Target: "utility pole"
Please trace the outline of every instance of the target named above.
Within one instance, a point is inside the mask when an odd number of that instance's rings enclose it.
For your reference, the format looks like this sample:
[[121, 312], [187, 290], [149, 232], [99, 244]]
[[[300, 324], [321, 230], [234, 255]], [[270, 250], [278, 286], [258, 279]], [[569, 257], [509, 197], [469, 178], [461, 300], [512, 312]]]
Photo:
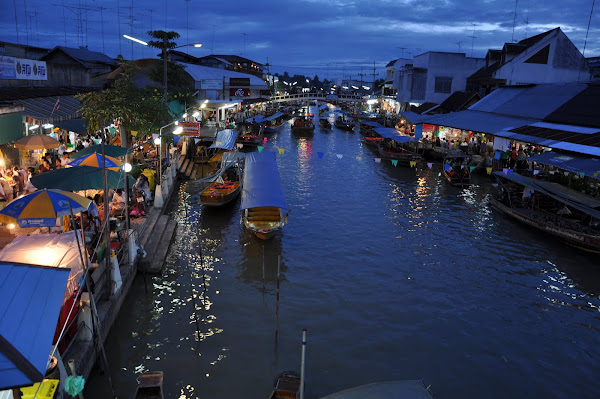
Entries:
[[363, 67], [361, 67], [361, 73], [359, 73], [360, 78], [360, 82], [359, 91], [360, 93], [360, 90], [363, 90], [363, 76], [365, 76], [367, 75], [363, 73]]
[[476, 38], [475, 33], [475, 27], [479, 25], [475, 23], [472, 23], [473, 27], [473, 32], [471, 36], [467, 36], [472, 38], [472, 44], [471, 57], [473, 56], [474, 40]]
[[375, 93], [375, 78], [378, 73], [376, 73], [375, 61], [373, 61], [373, 78], [372, 91], [372, 95], [376, 94]]
[[515, 9], [514, 11], [513, 20], [512, 35], [511, 42], [516, 42], [514, 38], [514, 34], [516, 23], [517, 15], [518, 1], [520, 0], [515, 0]]

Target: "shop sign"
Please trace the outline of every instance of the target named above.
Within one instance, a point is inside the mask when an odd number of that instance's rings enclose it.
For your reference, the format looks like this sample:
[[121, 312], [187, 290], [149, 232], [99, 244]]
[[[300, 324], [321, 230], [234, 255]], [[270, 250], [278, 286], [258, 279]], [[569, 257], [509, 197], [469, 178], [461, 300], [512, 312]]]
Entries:
[[0, 56], [0, 79], [12, 79], [35, 80], [47, 80], [47, 75], [46, 62], [44, 61], [33, 60], [10, 57]]
[[250, 78], [229, 78], [230, 86], [250, 86]]
[[250, 95], [250, 90], [246, 88], [230, 88], [230, 96], [233, 97], [241, 98], [242, 97], [249, 97]]
[[180, 122], [179, 125], [183, 127], [183, 131], [182, 133], [187, 136], [198, 136], [199, 134], [200, 127], [200, 123], [196, 122]]
[[200, 81], [201, 85], [201, 89], [208, 90], [222, 90], [223, 88], [223, 80], [221, 79], [201, 79]]

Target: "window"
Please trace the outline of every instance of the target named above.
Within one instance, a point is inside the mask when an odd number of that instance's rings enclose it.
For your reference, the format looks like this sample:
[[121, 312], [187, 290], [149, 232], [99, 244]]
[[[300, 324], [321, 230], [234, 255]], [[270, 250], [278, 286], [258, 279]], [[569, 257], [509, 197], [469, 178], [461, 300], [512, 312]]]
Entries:
[[452, 82], [452, 78], [450, 77], [435, 77], [435, 85], [434, 92], [437, 93], [451, 93]]

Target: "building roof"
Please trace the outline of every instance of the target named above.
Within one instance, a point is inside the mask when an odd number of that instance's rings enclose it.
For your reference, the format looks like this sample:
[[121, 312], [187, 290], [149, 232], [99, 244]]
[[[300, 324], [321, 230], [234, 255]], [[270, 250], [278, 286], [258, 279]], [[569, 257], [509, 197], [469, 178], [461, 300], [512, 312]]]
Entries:
[[481, 79], [492, 78], [495, 71], [499, 69], [501, 65], [500, 62], [501, 61], [497, 61], [486, 67], [483, 67], [467, 78], [470, 79]]
[[528, 118], [522, 118], [496, 114], [492, 113], [473, 110], [467, 110], [445, 114], [437, 114], [425, 119], [423, 122], [435, 125], [440, 125], [459, 129], [470, 130], [484, 133], [493, 134], [506, 129], [510, 129], [538, 122], [539, 120]]
[[598, 108], [598, 103], [600, 100], [600, 84], [590, 84], [584, 89], [544, 118], [544, 121], [573, 125], [600, 127], [600, 112]]
[[119, 63], [114, 59], [109, 57], [102, 53], [81, 48], [73, 48], [61, 46], [57, 46], [44, 56], [40, 60], [45, 60], [49, 57], [54, 53], [59, 51], [65, 53], [70, 57], [84, 65], [85, 67], [89, 68], [91, 63], [99, 63], [112, 65], [116, 65]]
[[0, 102], [13, 103], [15, 102], [12, 100], [19, 100], [32, 98], [68, 96], [94, 91], [94, 89], [89, 87], [2, 87], [0, 90]]
[[471, 92], [457, 91], [453, 93], [445, 100], [438, 106], [447, 112], [453, 112], [461, 110], [466, 109], [467, 105], [475, 99], [475, 98], [479, 99], [482, 97], [476, 92]]
[[228, 61], [232, 63], [254, 63], [254, 64], [262, 67], [264, 65], [262, 64], [243, 57], [235, 55], [220, 55], [212, 54], [205, 57], [200, 57], [202, 58], [211, 57], [220, 58]]
[[222, 69], [193, 64], [179, 63], [181, 65], [185, 67], [185, 69], [196, 82], [205, 79], [243, 78], [249, 78], [251, 88], [262, 89], [268, 89], [268, 86], [266, 82], [260, 78], [254, 75]]

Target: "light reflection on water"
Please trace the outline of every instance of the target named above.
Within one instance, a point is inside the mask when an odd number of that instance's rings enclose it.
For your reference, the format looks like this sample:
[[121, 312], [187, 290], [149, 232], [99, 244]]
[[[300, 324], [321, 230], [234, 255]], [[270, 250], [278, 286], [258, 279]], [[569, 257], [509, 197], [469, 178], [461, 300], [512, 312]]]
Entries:
[[[511, 221], [486, 206], [490, 181], [477, 175], [472, 186], [463, 190], [450, 186], [441, 178], [439, 165], [411, 169], [373, 161], [375, 154], [360, 145], [361, 134], [336, 131], [324, 135], [317, 129], [312, 140], [292, 137], [287, 125], [267, 141], [266, 150], [287, 149], [277, 160], [291, 214], [283, 232], [265, 243], [249, 235], [240, 224], [239, 201], [224, 210], [202, 210], [197, 206], [199, 186], [192, 181], [182, 184], [179, 203], [171, 205], [169, 212], [180, 223], [162, 276], [146, 276], [148, 294], [141, 276], [135, 281], [107, 345], [113, 383], [125, 398], [135, 391], [135, 378], [142, 370], [164, 370], [167, 397], [192, 398], [268, 397], [274, 377], [283, 370], [299, 370], [301, 328], [309, 328], [307, 398], [317, 397], [358, 384], [391, 379], [424, 379], [437, 396], [447, 398], [475, 397], [480, 391], [490, 398], [523, 397], [588, 397], [598, 390], [596, 357], [600, 356], [599, 334], [600, 274], [594, 258]], [[106, 380], [97, 374], [87, 382], [86, 398], [105, 398]], [[279, 261], [280, 265], [279, 323], [275, 317]], [[278, 345], [273, 341], [277, 329]]]

